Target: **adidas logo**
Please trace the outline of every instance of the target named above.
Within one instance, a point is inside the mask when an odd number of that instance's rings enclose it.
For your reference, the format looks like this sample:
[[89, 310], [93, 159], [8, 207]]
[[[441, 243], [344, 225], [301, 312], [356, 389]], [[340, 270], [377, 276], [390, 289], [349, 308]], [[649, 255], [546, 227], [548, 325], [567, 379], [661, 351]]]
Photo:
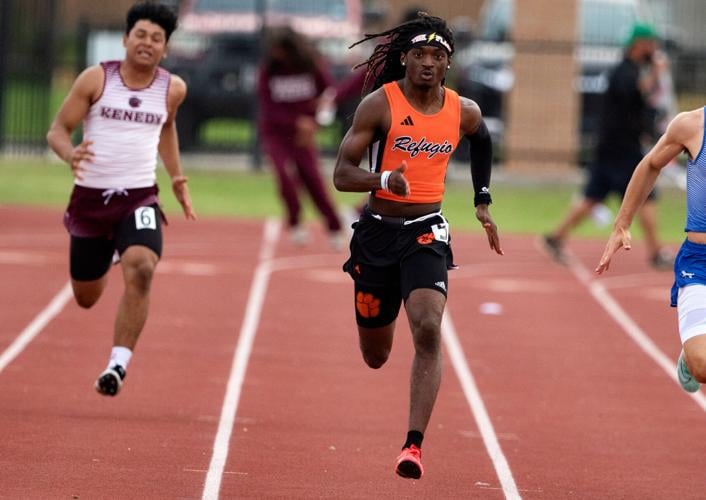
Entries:
[[439, 282], [435, 282], [435, 286], [436, 286], [442, 289], [442, 290], [446, 291], [446, 286], [445, 282], [441, 281], [437, 281]]
[[413, 126], [414, 126], [414, 123], [411, 117], [411, 116], [408, 115], [401, 123], [400, 121], [400, 125]]

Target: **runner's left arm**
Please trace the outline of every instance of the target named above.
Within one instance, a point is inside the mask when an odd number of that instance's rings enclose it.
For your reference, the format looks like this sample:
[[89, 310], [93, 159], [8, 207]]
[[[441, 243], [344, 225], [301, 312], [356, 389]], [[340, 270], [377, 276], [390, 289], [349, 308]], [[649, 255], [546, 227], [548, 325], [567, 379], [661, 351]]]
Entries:
[[168, 95], [168, 117], [162, 128], [158, 149], [160, 157], [171, 179], [171, 184], [175, 197], [179, 202], [187, 219], [196, 220], [196, 215], [193, 209], [187, 182], [188, 178], [183, 175], [180, 158], [176, 122], [177, 111], [186, 96], [186, 85], [183, 80], [175, 75], [172, 75]]
[[490, 214], [489, 209], [492, 200], [489, 189], [492, 165], [492, 140], [482, 117], [480, 109], [476, 103], [468, 99], [461, 97], [461, 130], [470, 141], [470, 163], [471, 175], [474, 191], [474, 204], [476, 208], [476, 217], [481, 223], [486, 232], [490, 248], [500, 255], [504, 254], [499, 242], [497, 227]]

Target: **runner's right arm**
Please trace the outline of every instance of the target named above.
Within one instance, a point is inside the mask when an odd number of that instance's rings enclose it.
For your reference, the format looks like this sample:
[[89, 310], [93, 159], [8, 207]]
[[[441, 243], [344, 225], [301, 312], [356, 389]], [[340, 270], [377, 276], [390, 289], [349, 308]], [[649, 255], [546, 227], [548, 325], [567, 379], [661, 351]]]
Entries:
[[[370, 145], [374, 141], [376, 132], [389, 130], [390, 115], [389, 106], [383, 90], [380, 88], [364, 98], [355, 113], [352, 125], [341, 142], [334, 172], [334, 184], [337, 190], [347, 192], [366, 192], [381, 189], [381, 173], [372, 173], [358, 167]], [[387, 185], [389, 191], [400, 196], [407, 196], [409, 192], [409, 185], [403, 174], [407, 164], [403, 163], [400, 167], [392, 172], [387, 179]]]
[[701, 131], [699, 125], [703, 119], [702, 115], [697, 111], [679, 113], [669, 124], [666, 131], [654, 146], [640, 162], [633, 173], [615, 221], [613, 229], [595, 272], [601, 274], [609, 269], [612, 256], [621, 248], [628, 250], [631, 248], [631, 235], [629, 229], [636, 212], [645, 201], [655, 185], [658, 176], [662, 169], [667, 165], [680, 153], [685, 150], [693, 154], [691, 143], [697, 131]]
[[47, 133], [47, 141], [52, 150], [63, 160], [69, 164], [75, 177], [80, 179], [82, 168], [80, 163], [84, 160], [89, 160], [93, 158], [93, 153], [90, 147], [91, 141], [84, 140], [81, 144], [74, 146], [71, 140], [71, 134], [80, 124], [88, 113], [91, 105], [99, 97], [103, 87], [104, 73], [100, 66], [93, 66], [83, 71], [77, 78], [54, 119]]

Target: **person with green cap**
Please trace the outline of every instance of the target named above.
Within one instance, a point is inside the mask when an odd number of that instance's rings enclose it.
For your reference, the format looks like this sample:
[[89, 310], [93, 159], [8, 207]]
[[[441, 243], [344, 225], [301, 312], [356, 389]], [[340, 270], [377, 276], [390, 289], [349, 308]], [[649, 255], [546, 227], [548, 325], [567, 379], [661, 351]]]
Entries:
[[686, 218], [684, 229], [686, 236], [677, 254], [673, 270], [674, 278], [670, 295], [670, 305], [677, 310], [678, 328], [682, 349], [677, 361], [676, 372], [678, 382], [685, 391], [695, 394], [706, 381], [706, 163], [705, 106], [679, 113], [669, 122], [665, 131], [653, 147], [638, 164], [634, 171], [621, 206], [614, 222], [612, 231], [595, 272], [601, 274], [609, 270], [613, 258], [620, 249], [631, 250], [630, 226], [635, 215], [653, 188], [662, 169], [683, 153], [687, 155], [686, 170]]
[[[666, 58], [658, 51], [659, 39], [656, 29], [650, 24], [639, 22], [634, 24], [626, 40], [623, 60], [610, 72], [608, 87], [603, 98], [603, 105], [595, 155], [582, 196], [570, 209], [558, 226], [551, 232], [543, 236], [542, 242], [545, 249], [553, 259], [561, 263], [567, 262], [564, 245], [569, 233], [593, 211], [612, 192], [624, 196], [633, 171], [642, 158], [644, 141], [655, 136], [655, 111], [650, 104], [649, 97], [658, 84], [660, 76], [666, 69]], [[651, 266], [661, 270], [672, 269], [673, 256], [662, 248], [657, 236], [656, 217], [656, 193], [653, 189], [640, 211], [639, 219], [642, 226]]]

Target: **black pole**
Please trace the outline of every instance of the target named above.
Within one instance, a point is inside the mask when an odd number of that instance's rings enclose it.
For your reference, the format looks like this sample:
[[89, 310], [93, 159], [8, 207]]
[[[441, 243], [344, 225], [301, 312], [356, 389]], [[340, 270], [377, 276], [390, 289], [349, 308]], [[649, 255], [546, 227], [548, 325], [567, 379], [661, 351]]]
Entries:
[[[258, 122], [258, 118], [260, 111], [255, 94], [252, 100], [256, 103], [253, 109], [254, 137], [252, 155], [252, 168], [255, 170], [262, 170], [262, 159], [261, 142], [259, 137]], [[266, 0], [256, 0], [256, 14], [260, 24], [257, 36], [258, 40], [257, 48], [258, 54], [258, 61], [261, 61], [264, 54], [265, 36]], [[257, 92], [257, 87], [254, 91]]]
[[6, 140], [4, 127], [5, 119], [5, 103], [7, 83], [6, 81], [9, 70], [7, 66], [8, 54], [10, 47], [9, 39], [10, 31], [9, 26], [10, 22], [11, 0], [0, 1], [0, 150], [4, 147]]
[[43, 28], [46, 37], [44, 44], [46, 48], [45, 56], [46, 58], [44, 66], [43, 75], [44, 81], [42, 82], [43, 86], [46, 90], [44, 100], [45, 117], [43, 129], [39, 132], [39, 139], [40, 149], [47, 146], [44, 138], [45, 132], [48, 128], [52, 120], [51, 99], [54, 71], [56, 66], [57, 50], [57, 38], [58, 24], [56, 21], [58, 12], [57, 5], [57, 0], [47, 0], [47, 4], [46, 19], [49, 20]]
[[90, 24], [87, 18], [82, 16], [78, 21], [76, 38], [77, 44], [76, 52], [77, 54], [75, 71], [78, 75], [88, 66], [88, 40], [90, 33]]

